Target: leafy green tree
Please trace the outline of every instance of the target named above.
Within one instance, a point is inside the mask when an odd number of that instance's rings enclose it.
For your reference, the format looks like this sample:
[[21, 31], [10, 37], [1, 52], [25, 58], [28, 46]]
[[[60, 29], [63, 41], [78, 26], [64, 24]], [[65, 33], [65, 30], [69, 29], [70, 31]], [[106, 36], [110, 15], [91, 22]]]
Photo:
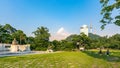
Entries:
[[16, 38], [16, 40], [17, 40], [19, 44], [25, 44], [26, 42], [26, 34], [21, 30], [17, 30], [16, 32], [12, 34], [12, 38]]
[[79, 35], [74, 35], [72, 39], [74, 46], [75, 44], [76, 49], [79, 49], [81, 44], [80, 44], [82, 40], [81, 41], [81, 36]]
[[84, 46], [87, 50], [90, 46], [91, 40], [88, 36], [83, 33], [80, 34], [81, 39], [80, 42], [81, 46]]
[[89, 48], [90, 46], [90, 42], [91, 42], [90, 38], [83, 33], [79, 34], [81, 35], [71, 35], [65, 39], [69, 41], [69, 42], [73, 41], [72, 42], [74, 46], [73, 48], [77, 47], [75, 48], [79, 49], [81, 47]]
[[75, 39], [77, 40], [78, 39], [78, 35], [74, 34], [69, 36], [65, 39], [70, 42], [74, 40], [72, 39], [76, 40]]
[[17, 30], [14, 28], [9, 24], [4, 24], [6, 25], [0, 25], [0, 41], [3, 43], [11, 43], [12, 41], [12, 35], [11, 37], [12, 33], [13, 33]]
[[52, 43], [54, 47], [53, 49], [54, 51], [58, 51], [61, 50], [61, 45], [60, 41], [54, 40], [53, 39]]
[[0, 41], [1, 43], [5, 43], [5, 39], [7, 36], [7, 29], [6, 31], [3, 27], [5, 26], [1, 25], [0, 26]]
[[34, 42], [34, 37], [31, 36], [26, 38], [26, 43], [29, 44], [33, 44]]
[[8, 34], [11, 34], [17, 31], [16, 29], [9, 24], [5, 24], [3, 28], [7, 31]]
[[90, 48], [94, 48], [92, 49], [98, 48], [105, 47], [103, 48], [108, 48], [109, 44], [109, 41], [107, 36], [102, 37], [98, 35], [93, 34], [89, 36], [91, 38], [91, 42], [90, 46], [91, 44]]
[[101, 5], [102, 3], [102, 8], [101, 13], [103, 16], [102, 20], [101, 21], [102, 25], [103, 24], [101, 27], [103, 30], [104, 28], [107, 24], [114, 23], [116, 25], [120, 26], [120, 14], [118, 13], [115, 17], [111, 16], [112, 12], [112, 11], [117, 10], [118, 10], [119, 13], [120, 5], [120, 0], [113, 0], [115, 2], [111, 2], [113, 3], [111, 5], [110, 3], [112, 0], [100, 0]]
[[89, 38], [91, 39], [90, 48], [93, 49], [99, 48], [101, 46], [101, 42], [100, 39], [101, 41], [101, 36], [95, 34], [89, 33]]
[[49, 40], [50, 34], [48, 28], [41, 26], [43, 27], [38, 27], [36, 31], [33, 32], [35, 36], [35, 48], [36, 46], [35, 50], [46, 50], [49, 44]]
[[12, 42], [12, 36], [9, 34], [4, 34], [2, 35], [3, 39], [3, 43], [11, 44]]
[[62, 40], [61, 43], [61, 49], [67, 51], [73, 51], [71, 50], [75, 49], [75, 45], [74, 47], [73, 42], [69, 42], [65, 40]]
[[120, 49], [120, 34], [117, 34], [113, 35], [113, 36], [109, 38], [109, 44], [110, 42], [109, 47], [109, 48], [116, 49]]

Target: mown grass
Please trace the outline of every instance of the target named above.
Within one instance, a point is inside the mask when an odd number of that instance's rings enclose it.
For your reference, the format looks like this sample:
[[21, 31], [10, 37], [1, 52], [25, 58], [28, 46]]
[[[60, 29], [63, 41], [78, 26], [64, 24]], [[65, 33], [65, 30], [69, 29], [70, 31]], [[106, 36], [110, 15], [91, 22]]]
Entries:
[[99, 56], [98, 51], [94, 50], [90, 51], [78, 52], [66, 52], [54, 53], [44, 54], [28, 55], [17, 56], [5, 57], [1, 57], [0, 60], [0, 68], [120, 68], [120, 53], [119, 49], [118, 51], [115, 50], [111, 51], [111, 55], [109, 56], [107, 56], [103, 54], [104, 55], [100, 55]]

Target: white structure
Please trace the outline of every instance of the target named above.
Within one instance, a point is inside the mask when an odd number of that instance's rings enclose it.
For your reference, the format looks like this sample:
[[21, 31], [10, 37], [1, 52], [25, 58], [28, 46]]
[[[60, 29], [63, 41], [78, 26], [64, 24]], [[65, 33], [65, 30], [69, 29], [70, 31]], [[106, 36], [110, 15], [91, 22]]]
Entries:
[[54, 51], [51, 49], [47, 49], [46, 53], [52, 53]]
[[84, 47], [80, 47], [79, 50], [84, 51], [86, 49]]
[[26, 51], [30, 51], [30, 45], [29, 44], [27, 45], [18, 45], [17, 41], [15, 40], [17, 39], [14, 39], [11, 46], [10, 51], [13, 52]]
[[0, 50], [1, 52], [4, 51], [16, 52], [20, 52], [23, 51], [21, 52], [26, 51], [30, 51], [30, 45], [29, 44], [25, 45], [18, 45], [16, 40], [14, 39], [12, 43], [13, 44], [0, 44]]
[[86, 25], [82, 25], [84, 26], [80, 27], [80, 33], [83, 33], [88, 36], [88, 26]]
[[11, 45], [10, 51], [13, 52], [21, 52], [26, 51], [30, 51], [30, 45]]
[[11, 46], [11, 44], [4, 44], [0, 43], [0, 51], [9, 51]]

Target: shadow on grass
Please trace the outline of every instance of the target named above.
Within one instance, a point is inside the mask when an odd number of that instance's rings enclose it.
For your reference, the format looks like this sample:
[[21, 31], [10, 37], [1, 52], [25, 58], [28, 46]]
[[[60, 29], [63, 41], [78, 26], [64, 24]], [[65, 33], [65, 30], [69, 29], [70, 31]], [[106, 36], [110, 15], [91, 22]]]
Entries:
[[3, 58], [7, 58], [9, 56], [1, 56], [0, 59]]
[[83, 51], [83, 53], [84, 53], [95, 58], [101, 59], [111, 62], [120, 62], [120, 52], [110, 52], [110, 55], [109, 56], [104, 53], [102, 54], [97, 53], [99, 52], [93, 51]]
[[22, 56], [1, 56], [0, 59], [3, 58], [14, 58], [23, 59], [27, 57]]

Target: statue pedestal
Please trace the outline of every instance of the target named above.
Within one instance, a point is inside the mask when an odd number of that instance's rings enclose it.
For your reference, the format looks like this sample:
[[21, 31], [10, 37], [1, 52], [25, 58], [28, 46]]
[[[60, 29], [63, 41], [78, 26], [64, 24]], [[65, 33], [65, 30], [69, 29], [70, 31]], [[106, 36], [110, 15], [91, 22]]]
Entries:
[[11, 45], [11, 52], [18, 52], [18, 48], [19, 49], [17, 45]]

